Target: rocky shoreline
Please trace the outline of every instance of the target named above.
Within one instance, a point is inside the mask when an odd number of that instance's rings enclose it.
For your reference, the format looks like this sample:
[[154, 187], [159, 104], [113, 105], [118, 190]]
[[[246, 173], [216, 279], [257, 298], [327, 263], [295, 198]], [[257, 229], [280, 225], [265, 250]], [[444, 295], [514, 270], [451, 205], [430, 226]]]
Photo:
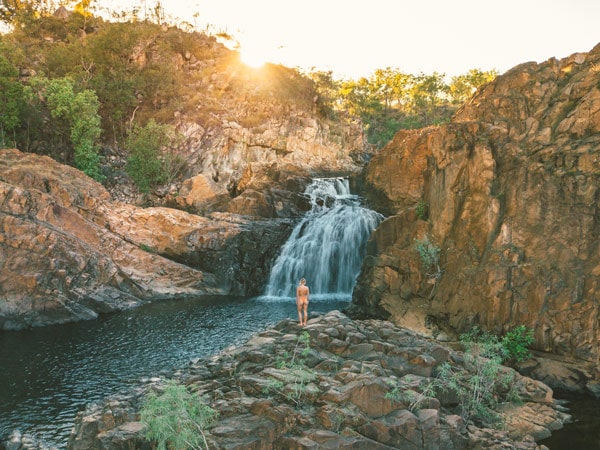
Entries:
[[[309, 319], [308, 326], [302, 328], [289, 318], [256, 335], [240, 347], [228, 349], [217, 355], [192, 361], [187, 368], [174, 372], [169, 380], [155, 377], [135, 389], [108, 398], [100, 404], [92, 404], [78, 414], [67, 448], [71, 450], [153, 448], [144, 437], [145, 426], [140, 420], [140, 410], [148, 392], [161, 393], [172, 379], [205, 397], [207, 402], [220, 415], [217, 423], [205, 432], [210, 449], [308, 449], [319, 448], [352, 449], [456, 449], [487, 448], [544, 449], [535, 442], [545, 438], [571, 418], [555, 400], [550, 388], [507, 367], [501, 370], [511, 377], [521, 399], [520, 403], [499, 403], [497, 411], [505, 425], [498, 428], [487, 427], [478, 421], [464, 420], [457, 409], [457, 399], [452, 395], [432, 396], [426, 388], [444, 363], [463, 370], [467, 366], [463, 353], [382, 320], [352, 320], [338, 310]], [[10, 450], [41, 448], [29, 438], [15, 435], [7, 445]], [[291, 376], [296, 371], [303, 372], [303, 378]]]

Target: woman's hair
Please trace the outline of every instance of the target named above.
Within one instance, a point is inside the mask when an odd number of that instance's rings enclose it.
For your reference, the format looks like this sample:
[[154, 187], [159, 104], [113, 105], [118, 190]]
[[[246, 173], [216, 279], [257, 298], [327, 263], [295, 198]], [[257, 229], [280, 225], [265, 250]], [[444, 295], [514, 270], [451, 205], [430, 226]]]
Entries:
[[300, 283], [305, 283], [306, 281], [306, 279], [305, 278], [301, 278], [300, 281]]

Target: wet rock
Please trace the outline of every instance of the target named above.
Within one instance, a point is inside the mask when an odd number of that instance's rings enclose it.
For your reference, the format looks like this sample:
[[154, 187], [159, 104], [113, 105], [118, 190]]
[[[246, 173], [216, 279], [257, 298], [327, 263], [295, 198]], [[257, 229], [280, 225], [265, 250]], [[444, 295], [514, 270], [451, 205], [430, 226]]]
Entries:
[[0, 448], [4, 448], [6, 450], [58, 450], [57, 447], [49, 445], [35, 437], [27, 433], [23, 434], [20, 431], [16, 430], [11, 433], [8, 441], [4, 443], [0, 442]]

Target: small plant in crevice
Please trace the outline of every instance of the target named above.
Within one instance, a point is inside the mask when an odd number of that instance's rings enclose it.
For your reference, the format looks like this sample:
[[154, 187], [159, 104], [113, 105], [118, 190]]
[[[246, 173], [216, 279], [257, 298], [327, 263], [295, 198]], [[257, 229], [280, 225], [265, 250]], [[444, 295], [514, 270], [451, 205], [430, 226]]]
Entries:
[[308, 384], [316, 380], [317, 376], [315, 372], [306, 365], [305, 359], [310, 351], [310, 335], [305, 330], [297, 339], [296, 344], [292, 353], [284, 353], [284, 359], [277, 360], [277, 368], [280, 374], [276, 377], [271, 374], [271, 379], [262, 392], [268, 395], [274, 393], [280, 395], [297, 406], [302, 406], [308, 397], [307, 393]]
[[156, 250], [149, 246], [145, 244], [140, 244], [139, 247], [142, 250], [148, 253], [155, 254], [159, 253]]
[[440, 247], [431, 242], [426, 234], [422, 239], [415, 239], [415, 248], [420, 257], [421, 263], [426, 275], [432, 279], [434, 285], [432, 291], [436, 288], [437, 282], [442, 275], [443, 272], [440, 266], [440, 255], [441, 251]]
[[175, 449], [208, 449], [208, 445], [206, 440], [205, 431], [215, 423], [218, 417], [218, 412], [206, 404], [205, 400], [197, 394], [191, 392], [183, 385], [171, 381], [166, 386], [162, 394], [158, 395], [153, 392], [147, 395], [140, 412], [141, 422], [146, 426], [145, 437], [151, 441], [156, 442], [158, 450]]
[[[441, 387], [439, 380], [436, 378], [428, 378], [420, 381], [417, 389], [409, 388], [404, 389], [397, 384], [393, 385], [393, 389], [385, 394], [385, 398], [393, 401], [407, 405], [406, 407], [409, 411], [413, 412], [425, 406], [431, 398], [435, 398], [437, 393]], [[408, 374], [405, 378], [409, 378]]]
[[429, 207], [427, 203], [422, 199], [416, 204], [415, 211], [418, 219], [423, 220], [427, 220], [429, 215]]

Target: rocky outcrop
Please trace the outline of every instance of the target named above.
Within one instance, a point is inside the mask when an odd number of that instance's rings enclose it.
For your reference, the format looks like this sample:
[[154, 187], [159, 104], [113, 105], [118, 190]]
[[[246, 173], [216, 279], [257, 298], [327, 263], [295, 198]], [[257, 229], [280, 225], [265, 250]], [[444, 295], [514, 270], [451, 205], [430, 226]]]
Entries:
[[[449, 395], [437, 397], [425, 388], [436, 376], [440, 366], [446, 362], [457, 368], [467, 366], [461, 353], [422, 338], [415, 333], [378, 320], [353, 321], [337, 310], [311, 319], [302, 329], [294, 321], [286, 320], [256, 335], [242, 346], [212, 357], [191, 362], [189, 367], [174, 373], [170, 380], [186, 385], [190, 391], [206, 397], [206, 402], [220, 414], [217, 423], [205, 432], [210, 449], [303, 449], [318, 448], [421, 449], [436, 448], [443, 449], [500, 448], [533, 449], [540, 448], [534, 441], [547, 437], [569, 418], [552, 400], [552, 391], [546, 386], [505, 367], [505, 374], [511, 377], [523, 400], [522, 404], [505, 404], [500, 413], [510, 425], [509, 431], [489, 428], [465, 420], [456, 411], [456, 399]], [[68, 446], [70, 450], [132, 448], [152, 448], [144, 436], [145, 426], [140, 420], [140, 408], [149, 392], [162, 393], [167, 380], [155, 378], [140, 387], [109, 398], [101, 404], [91, 405], [78, 415]]]
[[268, 264], [289, 233], [291, 222], [286, 220], [250, 219], [237, 215], [224, 213], [203, 217], [168, 208], [142, 208], [111, 202], [108, 192], [100, 185], [76, 170], [48, 158], [12, 150], [1, 150], [0, 155], [0, 329], [16, 329], [93, 318], [102, 313], [130, 308], [153, 299], [186, 295], [228, 294], [245, 295], [258, 293], [268, 275]]
[[[348, 175], [359, 172], [373, 149], [366, 141], [360, 121], [324, 112], [324, 106], [314, 82], [294, 69], [268, 63], [260, 69], [249, 68], [239, 60], [239, 54], [226, 48], [213, 37], [197, 33], [181, 38], [184, 48], [190, 46], [190, 51], [172, 54], [172, 61], [166, 61], [181, 81], [181, 93], [176, 102], [164, 98], [165, 104], [148, 109], [149, 103], [142, 99], [138, 105], [140, 117], [158, 116], [176, 129], [180, 139], [169, 149], [181, 163], [181, 170], [173, 170], [170, 183], [158, 189], [150, 196], [138, 196], [124, 172], [127, 156], [126, 152], [107, 148], [104, 168], [108, 176], [107, 184], [113, 198], [137, 204], [150, 203], [154, 206], [169, 206], [200, 214], [218, 211], [265, 217], [288, 217], [297, 215], [295, 194], [303, 190], [289, 190], [290, 185], [305, 183], [306, 177], [342, 174]], [[162, 32], [158, 32], [161, 37], [148, 42], [143, 40], [131, 50], [130, 58], [144, 68], [147, 64], [138, 58], [145, 57], [153, 64], [166, 50], [155, 45], [163, 40]], [[252, 189], [248, 184], [250, 175], [270, 181], [266, 191]]]
[[[354, 312], [387, 318], [430, 335], [461, 333], [477, 324], [500, 335], [518, 324], [535, 329], [535, 349], [573, 358], [594, 365], [600, 359], [600, 254], [598, 250], [600, 219], [598, 211], [600, 160], [600, 45], [590, 52], [573, 55], [565, 59], [519, 65], [481, 88], [447, 125], [401, 133], [368, 164], [365, 181], [392, 215], [374, 233], [354, 297]], [[434, 253], [439, 251], [439, 266], [426, 267], [415, 246], [416, 240], [424, 244], [426, 237]]]
[[[358, 173], [362, 166], [361, 158], [367, 147], [358, 126], [344, 128], [345, 135], [337, 140], [329, 126], [304, 112], [294, 112], [301, 116], [277, 120], [269, 120], [257, 128], [245, 128], [231, 124], [208, 131], [189, 124], [180, 124], [181, 133], [188, 137], [186, 147], [179, 152], [186, 163], [186, 174], [183, 181], [172, 185], [163, 197], [153, 199], [154, 203], [180, 208], [193, 213], [204, 214], [217, 211], [268, 218], [295, 217], [305, 210], [305, 204], [298, 196], [312, 177], [343, 174], [350, 175]], [[119, 188], [114, 188], [112, 192], [116, 194]]]
[[[133, 127], [154, 121], [174, 127], [174, 138], [159, 156], [167, 163], [161, 174], [170, 181], [148, 193], [141, 195], [126, 172], [130, 151], [115, 144], [123, 135], [101, 146], [100, 163], [106, 189], [71, 169], [30, 155], [2, 153], [0, 157], [0, 181], [4, 182], [2, 196], [0, 274], [0, 328], [16, 328], [93, 317], [99, 312], [133, 306], [148, 299], [174, 295], [205, 294], [255, 295], [264, 287], [270, 262], [290, 231], [292, 225], [309, 207], [302, 193], [313, 176], [357, 174], [369, 152], [360, 123], [347, 120], [334, 120], [324, 110], [315, 83], [295, 69], [269, 63], [258, 71], [242, 64], [238, 52], [226, 48], [216, 37], [200, 33], [187, 33], [175, 28], [139, 24], [121, 50], [127, 62], [143, 72], [157, 68], [169, 89], [135, 89], [135, 104], [126, 113]], [[57, 141], [52, 122], [41, 127], [39, 139], [27, 143], [29, 150], [69, 162], [73, 150]], [[42, 50], [35, 48], [24, 62], [19, 75], [24, 84], [43, 66]], [[101, 23], [89, 28], [79, 37], [92, 46], [98, 37], [111, 32], [114, 24]], [[69, 47], [75, 40], [49, 31], [43, 40], [50, 46]], [[58, 15], [67, 21], [66, 9]], [[163, 42], [180, 42], [175, 47]]]

